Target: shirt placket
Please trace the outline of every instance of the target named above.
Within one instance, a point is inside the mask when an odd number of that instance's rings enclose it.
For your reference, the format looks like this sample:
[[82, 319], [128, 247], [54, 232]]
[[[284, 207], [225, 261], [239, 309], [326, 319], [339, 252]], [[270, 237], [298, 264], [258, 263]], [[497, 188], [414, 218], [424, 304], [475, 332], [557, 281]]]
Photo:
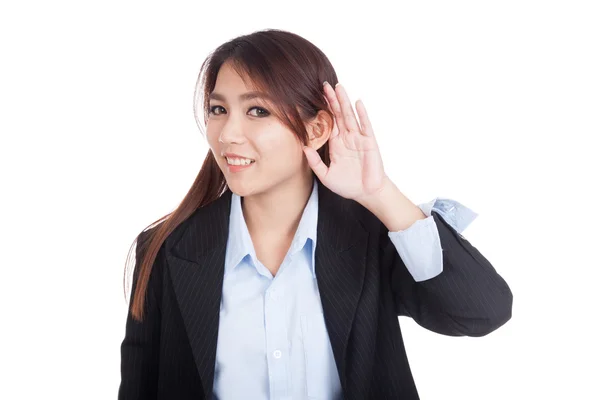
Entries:
[[[265, 325], [266, 339], [267, 359], [271, 399], [283, 399], [287, 397], [291, 390], [287, 372], [290, 367], [290, 357], [287, 338], [287, 333], [285, 307], [282, 290], [278, 287], [277, 283], [282, 276], [277, 276], [273, 281], [265, 293]], [[281, 265], [281, 270], [286, 265]], [[284, 263], [287, 263], [287, 256]]]

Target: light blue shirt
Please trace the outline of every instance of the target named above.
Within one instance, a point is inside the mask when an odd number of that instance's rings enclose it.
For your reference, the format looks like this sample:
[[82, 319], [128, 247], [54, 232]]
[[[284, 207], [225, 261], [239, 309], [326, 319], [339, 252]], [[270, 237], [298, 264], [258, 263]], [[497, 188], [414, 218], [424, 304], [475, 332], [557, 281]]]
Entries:
[[[335, 399], [340, 397], [341, 386], [324, 320], [315, 271], [315, 256], [318, 210], [318, 185], [315, 177], [313, 189], [290, 247], [275, 276], [258, 260], [243, 216], [240, 196], [232, 193], [228, 239], [227, 243], [214, 380], [214, 398], [221, 400], [246, 399], [260, 400]], [[389, 232], [389, 236], [409, 271], [416, 281], [429, 280], [443, 271], [442, 252], [438, 231], [430, 211], [435, 210], [451, 225], [461, 233], [478, 215], [455, 200], [438, 198], [418, 206], [428, 217], [416, 222], [404, 231]]]

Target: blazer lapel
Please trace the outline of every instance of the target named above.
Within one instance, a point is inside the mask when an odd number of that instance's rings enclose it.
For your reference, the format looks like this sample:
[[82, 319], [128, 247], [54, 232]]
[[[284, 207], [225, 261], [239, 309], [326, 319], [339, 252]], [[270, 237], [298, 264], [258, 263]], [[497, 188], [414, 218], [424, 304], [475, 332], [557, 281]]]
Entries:
[[353, 383], [346, 381], [348, 343], [356, 311], [363, 286], [366, 269], [366, 253], [368, 241], [368, 233], [356, 219], [356, 202], [344, 198], [334, 193], [319, 182], [319, 209], [315, 261], [317, 279], [325, 321], [333, 351], [343, 392], [346, 396], [352, 390], [347, 386]]
[[[204, 207], [197, 209], [181, 226], [181, 232], [176, 230], [169, 240], [166, 253], [174, 289], [206, 398], [212, 397], [218, 331], [231, 198], [231, 191], [227, 189], [221, 197]], [[332, 192], [318, 181], [319, 205], [315, 259], [316, 274], [326, 325], [344, 393], [348, 390], [345, 377], [347, 348], [355, 313], [363, 286], [365, 271], [368, 233], [355, 218], [352, 211], [354, 202], [343, 198]]]
[[225, 255], [228, 232], [231, 191], [227, 190], [223, 195], [213, 202], [195, 211], [183, 224], [187, 226], [172, 245], [166, 253], [174, 289], [201, 381], [206, 399], [211, 399], [212, 395], [221, 300], [224, 271]]

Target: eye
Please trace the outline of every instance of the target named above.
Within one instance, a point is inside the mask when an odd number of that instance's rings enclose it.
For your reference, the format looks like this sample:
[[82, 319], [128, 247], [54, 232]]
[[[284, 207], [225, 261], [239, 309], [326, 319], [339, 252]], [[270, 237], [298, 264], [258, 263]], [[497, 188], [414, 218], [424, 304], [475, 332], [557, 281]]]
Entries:
[[211, 114], [220, 115], [217, 113], [215, 113], [215, 109], [219, 108], [223, 108], [223, 107], [216, 105], [218, 106], [211, 106], [209, 109], [209, 114]]
[[257, 115], [255, 116], [260, 117], [265, 117], [271, 114], [266, 110], [265, 109], [260, 107], [254, 106], [249, 109], [249, 111], [255, 109], [261, 112]]
[[[257, 117], [262, 118], [266, 117], [270, 115], [269, 111], [261, 107], [255, 106], [250, 108], [248, 111], [250, 111], [256, 109], [258, 113], [256, 115], [252, 115]], [[221, 115], [221, 111], [215, 113], [216, 109], [225, 109], [221, 106], [217, 105], [209, 107], [209, 114], [217, 115]]]

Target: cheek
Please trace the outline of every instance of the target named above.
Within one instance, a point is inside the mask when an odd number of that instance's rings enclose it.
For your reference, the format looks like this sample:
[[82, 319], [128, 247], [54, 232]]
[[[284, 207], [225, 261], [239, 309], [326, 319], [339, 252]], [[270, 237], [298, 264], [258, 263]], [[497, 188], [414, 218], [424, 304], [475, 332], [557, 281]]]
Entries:
[[211, 128], [210, 124], [206, 127], [205, 134], [206, 138], [209, 143], [212, 147], [218, 143], [219, 131], [213, 127]]
[[295, 165], [301, 162], [303, 155], [304, 157], [302, 150], [293, 133], [286, 130], [282, 131], [277, 131], [267, 135], [260, 135], [256, 137], [255, 144], [261, 155], [261, 159], [279, 163], [283, 162], [290, 165]]
[[220, 157], [221, 151], [223, 151], [222, 144], [218, 142], [218, 138], [219, 138], [218, 134], [216, 135], [213, 134], [207, 131], [206, 136], [206, 141], [209, 147], [212, 152], [215, 159], [219, 159]]
[[218, 139], [214, 139], [207, 135], [207, 143], [209, 147], [209, 151], [211, 152], [213, 157], [216, 161], [220, 168], [223, 169], [224, 165], [223, 164], [224, 160], [221, 156], [221, 151], [223, 151], [223, 149], [219, 146]]

